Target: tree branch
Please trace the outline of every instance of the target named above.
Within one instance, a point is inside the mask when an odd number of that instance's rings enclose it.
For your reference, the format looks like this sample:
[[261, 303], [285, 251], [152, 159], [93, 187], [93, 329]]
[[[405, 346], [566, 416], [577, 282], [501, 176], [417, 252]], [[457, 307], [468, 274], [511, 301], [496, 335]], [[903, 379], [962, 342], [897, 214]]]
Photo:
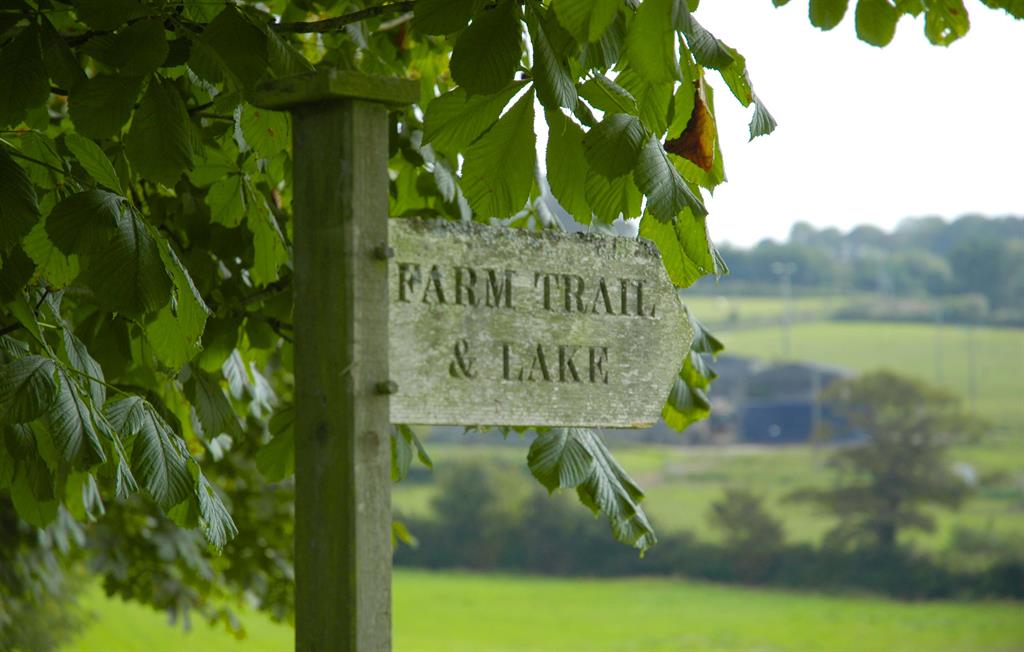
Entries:
[[357, 11], [332, 18], [317, 21], [278, 23], [269, 26], [273, 31], [281, 33], [324, 33], [337, 31], [348, 25], [388, 13], [402, 13], [412, 11], [416, 3], [411, 0], [407, 0], [373, 6]]

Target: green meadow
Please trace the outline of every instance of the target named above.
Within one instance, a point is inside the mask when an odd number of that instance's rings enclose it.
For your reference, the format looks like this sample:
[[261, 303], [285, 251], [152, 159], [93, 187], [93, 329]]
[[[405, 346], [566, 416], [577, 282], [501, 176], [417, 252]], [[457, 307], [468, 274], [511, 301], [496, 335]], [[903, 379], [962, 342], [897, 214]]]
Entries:
[[[556, 579], [400, 570], [395, 573], [395, 652], [746, 651], [1024, 651], [1024, 606], [1020, 603], [966, 602], [903, 603], [869, 596], [838, 596], [710, 585], [675, 579]], [[978, 492], [956, 513], [936, 512], [937, 531], [911, 537], [917, 547], [948, 559], [956, 530], [965, 528], [1024, 548], [1024, 331], [915, 324], [822, 321], [836, 307], [824, 298], [797, 299], [802, 320], [791, 328], [793, 357], [863, 371], [886, 368], [951, 388], [996, 425], [997, 434], [979, 443], [952, 450], [951, 462], [969, 465], [982, 480]], [[811, 445], [777, 447], [637, 445], [617, 438], [610, 444], [618, 459], [648, 492], [644, 505], [660, 533], [688, 530], [707, 540], [717, 537], [706, 521], [707, 508], [728, 487], [745, 487], [765, 497], [768, 509], [783, 520], [788, 541], [818, 542], [831, 523], [826, 516], [784, 499], [793, 489], [831, 482], [827, 448]], [[292, 628], [243, 610], [248, 636], [240, 642], [197, 621], [189, 634], [167, 626], [165, 617], [144, 607], [104, 598], [97, 588], [87, 595], [90, 607], [101, 616], [69, 651], [261, 651], [292, 649]], [[474, 432], [453, 443], [425, 441], [436, 466], [433, 474], [394, 487], [395, 510], [406, 515], [431, 516], [436, 477], [458, 461], [489, 460], [520, 469], [527, 484], [526, 439]], [[783, 356], [780, 329], [770, 323], [781, 315], [778, 299], [700, 298], [694, 308], [705, 321], [720, 323], [716, 333], [733, 353], [777, 361]]]
[[[854, 372], [888, 369], [943, 386], [965, 397], [965, 403], [993, 422], [993, 435], [976, 444], [958, 447], [951, 454], [951, 463], [969, 465], [982, 481], [979, 489], [958, 513], [936, 512], [937, 531], [911, 535], [915, 544], [933, 551], [947, 548], [955, 528], [965, 528], [1024, 543], [1024, 330], [895, 323], [818, 321], [792, 325], [792, 346], [796, 358], [844, 367]], [[785, 502], [785, 496], [797, 488], [828, 483], [832, 478], [827, 448], [810, 445], [775, 447], [742, 446], [712, 447], [682, 447], [666, 445], [632, 445], [616, 440], [610, 444], [618, 459], [648, 493], [644, 505], [660, 531], [690, 530], [706, 538], [715, 538], [704, 517], [711, 502], [720, 497], [725, 487], [745, 487], [766, 498], [766, 506], [783, 520], [790, 541], [817, 542], [830, 526], [830, 520], [807, 506]], [[476, 446], [472, 444], [498, 441], [494, 433], [469, 433], [463, 443], [427, 443], [440, 474], [448, 464], [467, 459], [495, 459], [521, 468], [526, 475], [525, 449], [512, 438], [502, 446]], [[782, 340], [778, 326], [717, 331], [730, 353], [772, 360], [782, 359]], [[394, 504], [402, 514], [429, 516], [434, 487], [428, 482], [396, 486]], [[701, 311], [718, 304], [743, 314], [779, 315], [768, 311], [779, 306], [778, 299], [732, 297], [719, 304], [716, 298], [699, 297]], [[803, 298], [805, 310], [817, 309], [826, 314], [826, 298]]]
[[[966, 403], [1002, 429], [1012, 428], [1016, 435], [1024, 434], [1024, 330], [1020, 329], [901, 323], [865, 322], [819, 322], [794, 324], [791, 328], [793, 358], [840, 366], [855, 371], [887, 369], [946, 387], [963, 397]], [[738, 330], [727, 330], [717, 333], [730, 353], [770, 360], [782, 359], [782, 338], [779, 327]]]
[[[613, 444], [612, 449], [617, 458], [648, 494], [643, 504], [659, 532], [691, 531], [708, 540], [718, 536], [707, 524], [706, 515], [710, 504], [721, 497], [725, 487], [744, 487], [765, 498], [767, 508], [784, 522], [788, 541], [816, 543], [831, 525], [829, 518], [810, 507], [784, 500], [795, 489], [829, 483], [833, 471], [826, 465], [828, 449], [809, 446], [764, 447], [760, 446], [688, 447]], [[909, 537], [921, 548], [940, 551], [948, 547], [955, 528], [967, 528], [1024, 544], [1024, 446], [1000, 441], [956, 448], [951, 455], [952, 462], [970, 464], [987, 483], [956, 513], [936, 511], [937, 528], [934, 533], [914, 533]], [[509, 441], [506, 446], [480, 446], [468, 444], [428, 444], [438, 474], [459, 461], [489, 460], [521, 468], [524, 482], [533, 482], [527, 475], [525, 447]], [[431, 516], [435, 485], [431, 481], [399, 484], [392, 492], [395, 510], [408, 516]], [[473, 433], [467, 440], [496, 436]]]
[[[842, 597], [707, 585], [674, 579], [575, 580], [405, 571], [397, 571], [394, 584], [395, 652], [595, 652], [808, 651], [1007, 652], [1024, 650], [1024, 606], [1012, 603], [903, 603], [865, 597]], [[67, 652], [200, 652], [215, 651], [264, 652], [292, 649], [292, 629], [251, 613], [243, 616], [249, 635], [239, 642], [198, 622], [189, 633], [167, 627], [164, 616], [145, 608], [102, 598], [97, 591], [92, 594], [92, 606], [104, 614]]]

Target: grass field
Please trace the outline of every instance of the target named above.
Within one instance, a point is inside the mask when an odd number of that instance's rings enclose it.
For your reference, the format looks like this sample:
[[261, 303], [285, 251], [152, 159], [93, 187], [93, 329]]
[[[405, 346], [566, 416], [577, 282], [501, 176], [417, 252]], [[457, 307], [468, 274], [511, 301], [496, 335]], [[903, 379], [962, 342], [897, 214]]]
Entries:
[[[967, 397], [974, 393], [974, 408], [993, 422], [999, 431], [981, 444], [954, 449], [951, 460], [970, 464], [988, 483], [957, 513], [937, 512], [938, 530], [933, 534], [914, 534], [914, 542], [927, 549], [940, 550], [947, 546], [954, 527], [965, 527], [1024, 542], [1024, 330], [979, 328], [971, 332], [963, 327], [889, 323], [819, 322], [793, 325], [791, 336], [796, 358], [842, 366], [857, 371], [887, 368], [945, 386]], [[612, 443], [615, 455], [648, 492], [644, 505], [661, 531], [690, 530], [710, 539], [716, 535], [707, 528], [705, 515], [709, 506], [727, 486], [745, 487], [766, 498], [767, 507], [784, 519], [789, 540], [816, 542], [830, 526], [830, 521], [805, 506], [782, 502], [785, 495], [798, 487], [828, 483], [832, 474], [825, 464], [828, 450], [806, 446], [778, 447], [725, 447], [628, 446]], [[525, 471], [525, 450], [511, 442], [504, 446], [471, 446], [471, 441], [493, 440], [495, 435], [471, 434], [463, 444], [427, 444], [441, 473], [446, 465], [464, 459], [485, 457], [516, 465]], [[731, 353], [774, 359], [781, 358], [781, 339], [778, 327], [729, 330], [718, 332]], [[407, 514], [428, 515], [434, 487], [424, 483], [400, 485], [395, 489], [395, 507]], [[741, 311], [769, 314], [780, 305], [776, 299], [735, 297], [727, 300]], [[801, 300], [822, 310], [826, 299], [810, 298]], [[974, 355], [973, 393], [970, 370], [970, 350]], [[710, 304], [718, 299], [699, 297]]]
[[[902, 603], [870, 598], [825, 596], [707, 585], [669, 579], [571, 580], [399, 571], [394, 584], [395, 652], [593, 652], [810, 651], [1007, 652], [1024, 650], [1024, 606], [1011, 603]], [[244, 619], [250, 635], [240, 643], [197, 622], [189, 634], [165, 626], [163, 616], [145, 608], [104, 599], [96, 593], [93, 606], [104, 614], [68, 652], [202, 652], [213, 651], [264, 652], [292, 649], [292, 629], [251, 614]]]
[[[899, 603], [876, 598], [838, 597], [716, 586], [669, 579], [568, 580], [400, 571], [395, 578], [395, 652], [722, 651], [835, 651], [1024, 652], [1024, 606], [1020, 603]], [[954, 449], [951, 460], [971, 464], [987, 482], [959, 513], [937, 513], [939, 529], [932, 535], [914, 535], [917, 546], [945, 555], [955, 526], [985, 532], [1024, 545], [1024, 331], [910, 324], [819, 322], [833, 309], [825, 298], [799, 299], [804, 322], [792, 326], [793, 357], [842, 366], [857, 371], [887, 368], [946, 386], [972, 399], [975, 408], [999, 426], [1002, 433], [980, 444]], [[783, 519], [789, 541], [818, 541], [831, 522], [807, 507], [782, 501], [794, 488], [830, 482], [826, 449], [812, 446], [768, 447], [691, 447], [631, 444], [617, 439], [610, 444], [617, 457], [648, 493], [644, 504], [660, 533], [688, 529], [709, 540], [716, 536], [706, 524], [706, 509], [729, 486], [745, 487], [765, 497], [768, 509]], [[197, 622], [190, 635], [165, 627], [163, 616], [138, 606], [107, 600], [95, 592], [90, 599], [102, 618], [69, 651], [255, 651], [291, 649], [292, 630], [253, 614], [244, 619], [251, 635], [240, 643]], [[701, 297], [698, 313], [707, 322], [719, 320], [725, 327], [716, 332], [733, 353], [771, 359], [782, 357], [779, 327], [761, 326], [782, 314], [777, 299], [730, 298], [727, 302]], [[527, 487], [526, 440], [484, 446], [473, 443], [498, 441], [498, 435], [473, 433], [457, 443], [426, 442], [439, 475], [459, 460], [490, 459], [521, 469]], [[436, 490], [432, 478], [425, 482], [407, 482], [394, 487], [394, 505], [404, 514], [429, 515]]]
[[[947, 387], [963, 397], [966, 403], [1000, 426], [1012, 428], [1017, 435], [1024, 435], [1024, 329], [967, 328], [963, 326], [868, 322], [821, 322], [792, 325], [791, 332], [793, 358], [842, 366], [855, 371], [887, 369]], [[748, 330], [727, 331], [718, 334], [731, 353], [769, 360], [782, 358], [782, 340], [779, 327]]]
[[[833, 522], [810, 507], [785, 501], [785, 496], [797, 488], [828, 484], [833, 473], [826, 465], [828, 449], [805, 446], [765, 447], [760, 446], [684, 447], [661, 445], [612, 445], [615, 456], [648, 494], [643, 504], [660, 533], [689, 530], [706, 539], [714, 540], [719, 535], [708, 526], [706, 515], [710, 504], [721, 497], [725, 487], [744, 487], [765, 498], [766, 507], [784, 522], [788, 541], [817, 543]], [[954, 449], [950, 460], [971, 464], [982, 477], [996, 478], [974, 496], [957, 512], [936, 511], [937, 528], [934, 533], [911, 533], [911, 540], [921, 548], [938, 551], [947, 547], [955, 527], [970, 528], [1024, 544], [1024, 446], [998, 442]], [[534, 482], [528, 476], [525, 447], [513, 445], [493, 446], [436, 443], [427, 445], [439, 475], [448, 467], [461, 461], [486, 459], [521, 468], [524, 482]], [[406, 515], [431, 516], [435, 485], [431, 482], [397, 484], [392, 493], [396, 510]], [[488, 435], [472, 434], [466, 437], [477, 438]]]
[[[716, 330], [772, 326], [779, 322], [787, 308], [786, 304], [776, 296], [710, 295], [705, 294], [695, 295], [684, 293], [684, 302], [704, 325]], [[853, 303], [869, 299], [871, 295], [863, 294], [844, 294], [819, 296], [794, 296], [789, 301], [790, 319], [794, 322], [820, 321], [828, 319], [837, 311]]]

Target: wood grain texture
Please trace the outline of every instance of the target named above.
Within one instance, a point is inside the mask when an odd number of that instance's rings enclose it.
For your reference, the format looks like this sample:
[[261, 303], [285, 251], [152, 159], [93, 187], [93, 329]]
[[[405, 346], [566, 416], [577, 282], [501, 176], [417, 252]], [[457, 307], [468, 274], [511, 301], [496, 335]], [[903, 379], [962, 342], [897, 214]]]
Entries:
[[295, 521], [296, 649], [301, 651], [386, 652], [391, 648], [390, 440], [387, 396], [377, 392], [377, 384], [388, 379], [388, 323], [387, 268], [373, 253], [387, 240], [387, 158], [388, 144], [386, 107], [379, 104], [353, 99], [300, 106], [293, 111], [294, 157], [294, 257], [296, 432], [296, 514]]
[[391, 422], [426, 424], [642, 427], [655, 422], [692, 339], [690, 324], [653, 246], [646, 241], [590, 235], [524, 231], [461, 223], [391, 219], [388, 239], [395, 252], [389, 266], [390, 377], [399, 386], [390, 403]]
[[369, 100], [386, 104], [401, 105], [410, 104], [419, 101], [419, 84], [411, 80], [375, 77], [356, 72], [325, 68], [312, 72], [286, 77], [268, 82], [255, 91], [249, 99], [253, 105], [268, 109], [283, 110], [312, 103], [349, 98]]

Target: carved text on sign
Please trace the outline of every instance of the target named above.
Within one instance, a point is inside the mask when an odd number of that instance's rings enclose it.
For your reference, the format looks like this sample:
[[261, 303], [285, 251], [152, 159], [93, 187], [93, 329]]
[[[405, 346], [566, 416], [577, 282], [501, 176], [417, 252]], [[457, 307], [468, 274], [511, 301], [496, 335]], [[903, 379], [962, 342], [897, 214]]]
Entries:
[[691, 338], [687, 318], [651, 244], [622, 238], [528, 232], [466, 224], [391, 219], [389, 242], [396, 252], [389, 270], [390, 368], [399, 389], [390, 399], [393, 422], [455, 424], [640, 426], [655, 420]]

